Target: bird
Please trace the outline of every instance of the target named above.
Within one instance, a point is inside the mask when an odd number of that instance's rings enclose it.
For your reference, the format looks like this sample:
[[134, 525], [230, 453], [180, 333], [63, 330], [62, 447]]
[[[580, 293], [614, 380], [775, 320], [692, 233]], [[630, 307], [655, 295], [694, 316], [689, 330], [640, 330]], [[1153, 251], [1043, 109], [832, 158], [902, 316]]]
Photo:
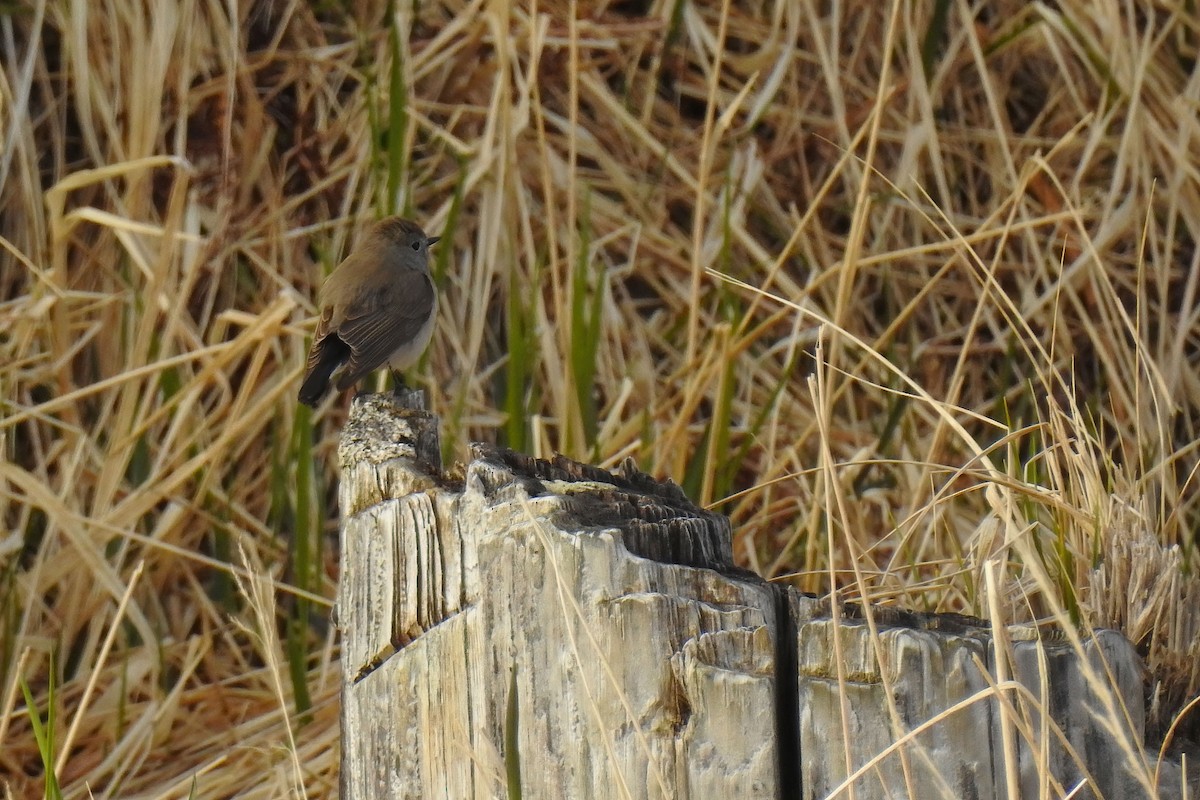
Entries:
[[305, 373], [298, 395], [299, 402], [314, 408], [328, 390], [331, 379], [336, 378], [336, 390], [341, 393], [384, 364], [389, 365], [397, 390], [405, 384], [399, 372], [416, 362], [429, 344], [435, 325], [438, 302], [437, 293], [430, 272], [429, 247], [439, 241], [441, 236], [428, 236], [416, 222], [393, 215], [373, 223], [364, 239], [335, 269], [323, 283], [320, 293], [322, 308], [308, 355]]

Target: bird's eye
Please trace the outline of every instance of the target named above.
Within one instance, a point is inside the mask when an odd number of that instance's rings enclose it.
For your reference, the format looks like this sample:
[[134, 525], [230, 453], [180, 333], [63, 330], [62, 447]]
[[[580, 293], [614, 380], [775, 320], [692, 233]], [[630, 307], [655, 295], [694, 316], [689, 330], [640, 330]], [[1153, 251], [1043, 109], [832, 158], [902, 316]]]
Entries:
[[418, 241], [413, 241], [411, 245], [412, 249], [415, 251], [419, 251], [420, 249], [420, 242]]

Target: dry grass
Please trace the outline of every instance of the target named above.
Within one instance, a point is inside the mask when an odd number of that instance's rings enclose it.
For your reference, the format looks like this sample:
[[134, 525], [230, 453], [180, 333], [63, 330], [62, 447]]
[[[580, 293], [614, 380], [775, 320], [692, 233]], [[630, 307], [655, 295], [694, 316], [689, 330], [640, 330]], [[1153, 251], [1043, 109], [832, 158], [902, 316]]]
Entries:
[[224, 4], [196, 0], [51, 4], [36, 0], [0, 10], [0, 398], [0, 513], [0, 775], [13, 798], [41, 791], [44, 771], [21, 686], [56, 714], [53, 758], [63, 796], [187, 797], [260, 796], [331, 796], [336, 786], [336, 641], [323, 621], [333, 586], [333, 456], [345, 398], [310, 419], [294, 403], [316, 286], [353, 239], [361, 220], [399, 209], [446, 236], [437, 261], [445, 298], [434, 345], [420, 373], [454, 456], [477, 438], [613, 464], [627, 454], [733, 517], [740, 559], [802, 588], [918, 607], [1123, 628], [1148, 655], [1159, 731], [1200, 688], [1197, 426], [1199, 417], [1200, 31], [1181, 5], [991, 3], [975, 18], [953, 3], [943, 30], [919, 4], [821, 3], [399, 2], [393, 18], [382, 1]]

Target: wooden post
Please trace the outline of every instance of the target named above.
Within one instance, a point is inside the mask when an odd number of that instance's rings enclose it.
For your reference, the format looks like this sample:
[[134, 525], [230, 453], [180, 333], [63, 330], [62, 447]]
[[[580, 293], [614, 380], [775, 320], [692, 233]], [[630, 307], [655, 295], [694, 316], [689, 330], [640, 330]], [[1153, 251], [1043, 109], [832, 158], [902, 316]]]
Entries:
[[[827, 605], [734, 567], [727, 519], [693, 506], [675, 484], [656, 482], [627, 464], [615, 474], [560, 458], [549, 462], [478, 444], [464, 474], [450, 479], [441, 472], [436, 417], [397, 404], [419, 402], [419, 393], [397, 401], [383, 394], [357, 398], [341, 442], [342, 576], [337, 605], [344, 667], [342, 793], [343, 798], [506, 798], [506, 771], [518, 768], [524, 798], [821, 798], [836, 790], [850, 771], [869, 764], [845, 797], [1008, 797], [1000, 695], [1025, 716], [1015, 735], [1017, 797], [1037, 797], [1038, 758], [1045, 759], [1065, 791], [1090, 773], [1093, 787], [1074, 797], [1151, 797], [1123, 766], [1140, 741], [1143, 712], [1138, 659], [1124, 638], [1109, 633], [1092, 640], [1086, 664], [1065, 644], [1013, 640], [1014, 682], [993, 691], [994, 652], [986, 622], [959, 617], [931, 617], [875, 608], [873, 637], [863, 610], [842, 606], [836, 624]], [[1102, 708], [1105, 691], [1090, 663], [1105, 663], [1129, 709], [1128, 717]], [[958, 703], [963, 706], [914, 736], [905, 735]], [[1061, 729], [1070, 747], [1049, 740]]]

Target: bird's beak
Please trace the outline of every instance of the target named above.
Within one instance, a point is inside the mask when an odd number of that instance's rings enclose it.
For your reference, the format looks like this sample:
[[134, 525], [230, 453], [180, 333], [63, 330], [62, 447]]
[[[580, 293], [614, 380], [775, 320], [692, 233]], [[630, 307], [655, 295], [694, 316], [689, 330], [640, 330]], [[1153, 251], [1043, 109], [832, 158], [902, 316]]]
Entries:
[[426, 241], [427, 246], [430, 246], [441, 240], [441, 236], [434, 236], [432, 237], [428, 237]]

